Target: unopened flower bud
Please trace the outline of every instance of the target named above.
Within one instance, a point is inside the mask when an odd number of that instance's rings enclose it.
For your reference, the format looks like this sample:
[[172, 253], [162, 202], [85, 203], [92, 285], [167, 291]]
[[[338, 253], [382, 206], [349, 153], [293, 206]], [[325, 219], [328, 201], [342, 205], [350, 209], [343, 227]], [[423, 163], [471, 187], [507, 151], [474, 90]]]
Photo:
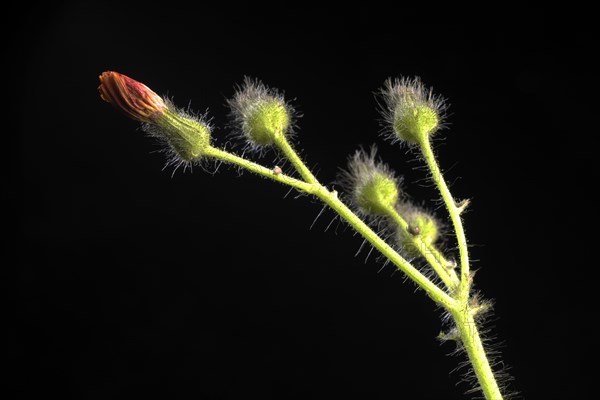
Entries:
[[384, 102], [382, 109], [388, 137], [394, 141], [400, 140], [412, 144], [419, 144], [426, 140], [442, 126], [446, 105], [443, 99], [435, 96], [431, 89], [425, 88], [419, 78], [410, 79], [404, 78], [399, 80], [387, 80], [381, 92]]
[[251, 148], [258, 148], [273, 144], [278, 136], [282, 137], [289, 131], [292, 124], [293, 110], [285, 101], [282, 95], [258, 81], [246, 78], [243, 85], [228, 102], [231, 108], [231, 114], [240, 132], [249, 143]]
[[[422, 210], [410, 205], [399, 206], [399, 212], [408, 224], [408, 230], [399, 229], [398, 237], [401, 247], [412, 256], [418, 256], [420, 253], [418, 248], [415, 247], [415, 237], [419, 237], [423, 244], [428, 245], [434, 244], [438, 238], [439, 234], [438, 224], [434, 217]], [[425, 248], [420, 250], [427, 251]]]
[[187, 162], [199, 159], [210, 145], [211, 134], [209, 125], [200, 118], [188, 114], [178, 109], [143, 84], [117, 72], [108, 71], [101, 74], [99, 90], [101, 98], [111, 104], [125, 115], [133, 119], [144, 123], [143, 128], [149, 134], [167, 143], [177, 159]]
[[166, 112], [167, 106], [163, 99], [145, 85], [126, 76], [113, 71], [106, 71], [99, 76], [100, 84], [98, 88], [101, 98], [112, 105], [118, 110], [129, 117], [140, 122], [151, 123], [155, 122], [160, 116]]
[[352, 195], [353, 201], [364, 214], [378, 216], [389, 214], [390, 209], [393, 209], [398, 201], [400, 192], [398, 186], [398, 180], [390, 169], [384, 164], [375, 161], [376, 149], [374, 146], [369, 154], [361, 150], [357, 151], [350, 159], [348, 165], [348, 170], [343, 172], [341, 182]]

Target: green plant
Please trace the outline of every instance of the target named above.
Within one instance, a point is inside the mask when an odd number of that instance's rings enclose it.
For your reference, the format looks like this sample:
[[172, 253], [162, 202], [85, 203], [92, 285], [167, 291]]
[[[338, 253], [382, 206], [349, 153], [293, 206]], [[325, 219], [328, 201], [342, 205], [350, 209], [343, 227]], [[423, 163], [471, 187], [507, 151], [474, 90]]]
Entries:
[[[278, 167], [270, 168], [211, 145], [211, 126], [201, 118], [183, 112], [142, 84], [115, 72], [106, 72], [101, 75], [100, 93], [102, 98], [130, 117], [142, 122], [145, 132], [165, 142], [173, 163], [180, 164], [196, 163], [212, 159], [228, 163], [289, 186], [303, 193], [314, 196], [331, 208], [448, 313], [455, 326], [447, 332], [440, 334], [440, 340], [455, 340], [467, 354], [481, 391], [487, 399], [496, 400], [503, 397], [482, 342], [478, 325], [479, 318], [490, 308], [489, 302], [482, 301], [478, 293], [472, 293], [473, 274], [470, 270], [468, 248], [460, 214], [468, 207], [469, 201], [456, 202], [449, 190], [436, 160], [431, 144], [431, 137], [443, 125], [445, 102], [436, 96], [417, 79], [388, 80], [381, 92], [384, 121], [388, 139], [404, 143], [420, 153], [430, 172], [429, 176], [439, 191], [451, 219], [459, 250], [459, 264], [446, 258], [436, 246], [439, 228], [434, 217], [404, 199], [397, 177], [387, 166], [376, 160], [375, 148], [369, 153], [359, 150], [349, 161], [348, 169], [341, 175], [340, 180], [347, 192], [345, 196], [354, 206], [354, 210], [347, 206], [338, 192], [321, 184], [297, 154], [289, 140], [294, 121], [294, 111], [280, 93], [248, 78], [229, 103], [240, 136], [251, 149], [259, 151], [267, 147], [274, 147], [288, 159], [301, 177], [296, 178], [286, 174]], [[395, 233], [386, 241], [370, 227], [382, 221]], [[420, 257], [426, 260], [430, 269], [422, 271], [406, 259]]]

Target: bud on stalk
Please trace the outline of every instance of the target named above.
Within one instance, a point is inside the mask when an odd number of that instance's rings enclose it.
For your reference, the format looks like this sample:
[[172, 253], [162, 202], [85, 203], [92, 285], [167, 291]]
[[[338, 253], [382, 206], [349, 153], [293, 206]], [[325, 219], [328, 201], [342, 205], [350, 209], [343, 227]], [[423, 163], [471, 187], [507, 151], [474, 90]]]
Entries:
[[143, 129], [152, 136], [156, 137], [167, 143], [175, 156], [186, 162], [198, 160], [210, 146], [211, 133], [209, 125], [200, 119], [179, 110], [145, 85], [122, 74], [112, 71], [105, 71], [100, 76], [100, 84], [98, 88], [101, 98], [112, 105], [123, 114], [135, 120], [143, 123]]

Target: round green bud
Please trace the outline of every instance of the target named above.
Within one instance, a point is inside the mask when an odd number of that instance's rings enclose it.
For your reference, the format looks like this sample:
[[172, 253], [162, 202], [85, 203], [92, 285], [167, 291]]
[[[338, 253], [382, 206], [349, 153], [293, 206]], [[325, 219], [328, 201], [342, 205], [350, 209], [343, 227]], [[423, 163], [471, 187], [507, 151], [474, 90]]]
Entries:
[[415, 242], [415, 237], [419, 237], [422, 242], [426, 245], [431, 245], [435, 243], [438, 238], [439, 234], [438, 226], [436, 220], [428, 214], [419, 210], [411, 210], [402, 214], [408, 224], [408, 228], [406, 231], [403, 229], [399, 229], [399, 242], [403, 249], [412, 256], [420, 256], [420, 250], [415, 246], [419, 246], [418, 242]]
[[263, 100], [256, 104], [249, 113], [244, 123], [244, 130], [247, 136], [256, 144], [264, 146], [269, 145], [273, 143], [277, 135], [283, 135], [289, 127], [290, 123], [290, 117], [289, 112], [284, 102], [276, 98]]
[[392, 176], [377, 170], [371, 173], [363, 182], [359, 182], [355, 190], [355, 202], [364, 213], [374, 215], [387, 215], [390, 209], [396, 206], [399, 196], [399, 191], [396, 180]]
[[402, 141], [411, 145], [420, 144], [437, 131], [443, 123], [443, 119], [446, 105], [443, 99], [434, 95], [431, 89], [425, 87], [419, 78], [410, 79], [403, 78], [394, 80], [389, 79], [381, 91], [381, 95], [383, 99], [382, 108], [388, 138], [394, 141]]
[[294, 110], [276, 89], [268, 87], [258, 80], [246, 78], [243, 85], [239, 87], [234, 96], [227, 101], [231, 109], [231, 116], [241, 137], [246, 140], [250, 149], [259, 150], [274, 143], [285, 136], [293, 125]]
[[338, 182], [344, 186], [347, 192], [352, 194], [352, 198], [353, 202], [362, 213], [369, 215], [377, 216], [388, 215], [391, 209], [395, 207], [400, 196], [399, 181], [392, 171], [383, 163], [376, 161], [376, 147], [372, 146], [370, 153], [359, 149], [349, 160], [347, 170], [342, 171]]
[[416, 102], [411, 105], [404, 104], [398, 107], [394, 114], [393, 128], [398, 138], [407, 142], [417, 144], [426, 138], [438, 128], [439, 122], [439, 118], [437, 113], [433, 108], [426, 104]]

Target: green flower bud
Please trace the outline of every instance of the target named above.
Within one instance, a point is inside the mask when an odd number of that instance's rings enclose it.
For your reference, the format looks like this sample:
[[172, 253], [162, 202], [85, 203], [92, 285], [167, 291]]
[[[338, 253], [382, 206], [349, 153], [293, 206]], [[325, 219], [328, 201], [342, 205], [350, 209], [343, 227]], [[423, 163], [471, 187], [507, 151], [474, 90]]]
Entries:
[[192, 161], [201, 157], [206, 149], [210, 146], [211, 138], [211, 133], [210, 126], [200, 118], [188, 114], [180, 110], [172, 111], [176, 108], [170, 105], [169, 109], [156, 123], [156, 127], [159, 129], [162, 136], [171, 146], [174, 152], [185, 161]]
[[363, 214], [376, 216], [387, 215], [390, 209], [395, 207], [401, 194], [398, 185], [398, 180], [390, 169], [384, 164], [375, 161], [376, 149], [374, 146], [369, 154], [362, 150], [357, 151], [350, 159], [348, 165], [348, 170], [343, 172], [340, 181], [352, 195], [352, 200]]
[[249, 113], [245, 126], [248, 137], [258, 145], [267, 145], [272, 144], [276, 135], [282, 133], [286, 132], [289, 126], [290, 117], [285, 104], [277, 99], [260, 101]]
[[398, 199], [399, 193], [395, 180], [390, 176], [380, 171], [374, 171], [367, 180], [365, 180], [361, 186], [357, 187], [356, 196], [356, 201], [359, 207], [367, 213], [378, 215], [385, 215], [389, 209], [395, 205]]
[[228, 102], [231, 109], [231, 115], [243, 137], [247, 140], [251, 149], [259, 149], [273, 144], [278, 136], [285, 136], [290, 130], [293, 124], [293, 110], [285, 101], [283, 97], [277, 90], [269, 88], [259, 81], [246, 78], [243, 85]]
[[435, 243], [439, 236], [439, 231], [438, 224], [434, 217], [433, 217], [424, 211], [411, 206], [404, 205], [399, 211], [408, 224], [408, 231], [401, 229], [398, 230], [398, 237], [400, 244], [405, 251], [412, 256], [419, 256], [420, 254], [419, 249], [415, 247], [414, 238], [418, 236], [426, 245], [431, 245]]
[[446, 105], [442, 98], [436, 97], [430, 89], [425, 88], [419, 78], [409, 79], [403, 78], [394, 80], [388, 79], [381, 93], [383, 100], [382, 111], [388, 136], [393, 141], [402, 141], [412, 145], [421, 143], [443, 126], [443, 121]]

